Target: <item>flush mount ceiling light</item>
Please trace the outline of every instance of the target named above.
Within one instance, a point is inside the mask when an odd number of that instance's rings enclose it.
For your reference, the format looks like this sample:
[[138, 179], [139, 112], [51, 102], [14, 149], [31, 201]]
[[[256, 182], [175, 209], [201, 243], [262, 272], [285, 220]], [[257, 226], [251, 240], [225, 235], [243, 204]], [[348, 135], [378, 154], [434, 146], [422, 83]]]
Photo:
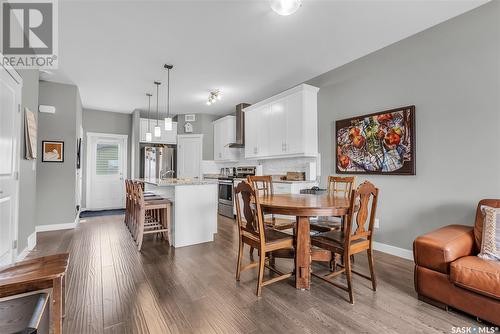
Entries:
[[151, 142], [152, 140], [152, 134], [150, 130], [150, 114], [151, 100], [152, 94], [148, 93], [146, 93], [146, 95], [148, 98], [148, 112], [147, 116], [148, 120], [148, 130], [146, 134], [146, 142]]
[[211, 91], [209, 94], [207, 102], [207, 105], [210, 105], [216, 102], [218, 101], [216, 100], [221, 100], [222, 94], [220, 90], [213, 90], [215, 91]]
[[157, 137], [161, 137], [161, 128], [159, 125], [159, 86], [161, 83], [157, 81], [155, 81], [154, 84], [156, 85], [156, 89], [157, 93], [156, 95], [157, 99], [156, 104], [157, 122], [155, 127], [154, 130], [154, 136]]
[[300, 7], [302, 3], [302, 0], [270, 0], [273, 11], [280, 15], [285, 16], [291, 15], [292, 14], [296, 12]]
[[172, 117], [170, 117], [170, 71], [173, 67], [173, 65], [167, 64], [163, 65], [165, 66], [163, 67], [167, 69], [167, 116], [164, 120], [164, 127], [166, 131], [171, 131], [172, 129]]

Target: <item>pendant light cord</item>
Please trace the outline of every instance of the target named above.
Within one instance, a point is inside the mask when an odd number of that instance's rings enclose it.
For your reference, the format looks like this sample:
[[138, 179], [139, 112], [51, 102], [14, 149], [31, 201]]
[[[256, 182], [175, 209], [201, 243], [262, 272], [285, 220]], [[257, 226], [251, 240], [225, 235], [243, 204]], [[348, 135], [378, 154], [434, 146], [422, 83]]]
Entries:
[[150, 113], [151, 101], [151, 97], [152, 95], [148, 93], [146, 94], [148, 97], [148, 117], [147, 115], [148, 119], [148, 132], [150, 132]]
[[170, 115], [170, 68], [168, 68], [167, 71], [167, 116], [169, 119]]
[[157, 89], [157, 99], [156, 97], [157, 101], [156, 105], [157, 119], [157, 124], [155, 125], [159, 126], [159, 88], [160, 82], [155, 82]]

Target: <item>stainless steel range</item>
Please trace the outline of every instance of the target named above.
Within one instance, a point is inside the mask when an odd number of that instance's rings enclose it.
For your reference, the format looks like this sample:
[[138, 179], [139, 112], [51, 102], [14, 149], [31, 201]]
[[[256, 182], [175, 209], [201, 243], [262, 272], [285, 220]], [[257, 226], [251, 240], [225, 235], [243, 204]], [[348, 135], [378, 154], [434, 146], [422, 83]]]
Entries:
[[226, 173], [230, 175], [219, 176], [218, 181], [218, 212], [219, 214], [227, 217], [234, 218], [233, 212], [234, 200], [234, 178], [244, 178], [250, 175], [255, 175], [255, 167], [237, 167], [232, 169], [233, 173]]

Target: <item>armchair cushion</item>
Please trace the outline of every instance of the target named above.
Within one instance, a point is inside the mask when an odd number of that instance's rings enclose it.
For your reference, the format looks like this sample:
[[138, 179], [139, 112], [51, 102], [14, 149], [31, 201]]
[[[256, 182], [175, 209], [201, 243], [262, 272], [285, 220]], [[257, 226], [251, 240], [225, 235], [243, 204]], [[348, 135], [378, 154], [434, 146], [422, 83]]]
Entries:
[[473, 226], [450, 225], [438, 229], [417, 238], [414, 242], [413, 248], [414, 252], [414, 260], [417, 265], [446, 274], [449, 273], [449, 263], [461, 257], [472, 255], [474, 244]]
[[500, 300], [500, 262], [491, 260], [482, 259], [476, 256], [465, 256], [451, 263], [450, 276], [450, 280], [457, 285], [480, 294]]

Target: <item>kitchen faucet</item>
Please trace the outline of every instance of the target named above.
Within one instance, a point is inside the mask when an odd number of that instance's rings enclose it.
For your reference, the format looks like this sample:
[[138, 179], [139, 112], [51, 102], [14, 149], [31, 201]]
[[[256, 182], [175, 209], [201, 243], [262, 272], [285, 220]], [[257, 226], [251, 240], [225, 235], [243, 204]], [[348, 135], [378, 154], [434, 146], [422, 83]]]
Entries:
[[168, 175], [171, 174], [171, 177], [169, 178], [173, 178], [174, 176], [175, 170], [171, 170], [173, 169], [169, 170], [164, 170], [160, 171], [160, 179], [164, 179], [168, 178]]

